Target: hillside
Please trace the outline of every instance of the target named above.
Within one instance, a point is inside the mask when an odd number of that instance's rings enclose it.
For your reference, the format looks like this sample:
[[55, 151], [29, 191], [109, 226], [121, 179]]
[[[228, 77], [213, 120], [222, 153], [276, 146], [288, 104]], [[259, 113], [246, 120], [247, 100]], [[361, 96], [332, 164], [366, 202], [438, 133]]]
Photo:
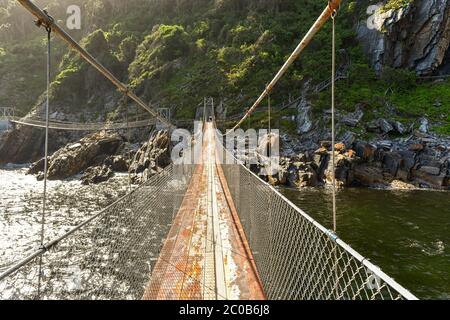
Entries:
[[[228, 118], [248, 108], [312, 24], [327, 3], [323, 0], [157, 0], [153, 1], [133, 0], [35, 1], [42, 7], [47, 6], [50, 14], [63, 25], [66, 18], [65, 9], [69, 3], [81, 4], [83, 21], [81, 30], [69, 31], [100, 61], [144, 99], [158, 106], [171, 108], [175, 119], [193, 119], [198, 102], [210, 96], [226, 105]], [[379, 1], [344, 1], [337, 18], [337, 45], [341, 52], [337, 63], [345, 72], [345, 79], [337, 83], [337, 107], [340, 113], [339, 137], [349, 133], [366, 141], [407, 136], [424, 125], [430, 132], [444, 137], [450, 135], [450, 85], [448, 80], [421, 77], [448, 75], [450, 63], [450, 1], [431, 2], [422, 0], [388, 0], [376, 13], [377, 29], [367, 29], [367, 6]], [[13, 1], [2, 0], [0, 14], [0, 105], [15, 105], [23, 116], [29, 112], [37, 116], [43, 113], [42, 94], [45, 87], [45, 32], [34, 27], [30, 15]], [[328, 23], [275, 89], [271, 97], [274, 105], [279, 105], [291, 98], [304, 97], [294, 108], [275, 111], [273, 120], [282, 132], [309, 141], [298, 143], [311, 150], [329, 136], [329, 117], [323, 116], [330, 107], [330, 89], [313, 90], [317, 85], [329, 79], [331, 63], [331, 27]], [[121, 96], [113, 87], [60, 41], [54, 39], [53, 80], [51, 88], [51, 116], [59, 120], [82, 121], [120, 120], [124, 118]], [[34, 161], [40, 156], [42, 131], [25, 128], [11, 136], [25, 140], [1, 161]], [[53, 132], [52, 151], [80, 136]], [[251, 126], [261, 127], [267, 124], [266, 113], [258, 113], [251, 117]], [[385, 132], [378, 125], [383, 118], [404, 129]], [[360, 118], [355, 125], [345, 125], [345, 119], [355, 115]], [[143, 113], [133, 107], [131, 113]]]

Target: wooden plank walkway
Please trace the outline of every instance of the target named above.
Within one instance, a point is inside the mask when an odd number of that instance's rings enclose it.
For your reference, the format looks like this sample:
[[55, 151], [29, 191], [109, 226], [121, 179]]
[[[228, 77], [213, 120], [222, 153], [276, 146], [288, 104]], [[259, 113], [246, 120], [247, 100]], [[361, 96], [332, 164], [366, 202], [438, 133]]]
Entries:
[[253, 259], [224, 177], [216, 156], [214, 129], [212, 123], [207, 123], [204, 133], [202, 153], [202, 163], [196, 166], [194, 174], [182, 204], [163, 247], [159, 258], [153, 270], [150, 281], [142, 299], [164, 300], [260, 300], [265, 298]]

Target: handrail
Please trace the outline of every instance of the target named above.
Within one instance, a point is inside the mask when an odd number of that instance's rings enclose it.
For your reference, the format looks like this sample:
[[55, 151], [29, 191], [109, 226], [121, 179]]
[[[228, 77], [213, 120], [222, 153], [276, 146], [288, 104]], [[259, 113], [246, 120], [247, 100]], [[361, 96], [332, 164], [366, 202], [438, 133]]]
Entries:
[[[394, 289], [406, 299], [409, 300], [418, 300], [418, 298], [405, 288], [398, 283], [392, 278], [386, 274], [377, 266], [372, 263], [360, 254], [344, 241], [335, 234], [333, 233], [332, 235], [335, 242], [339, 246], [354, 258], [370, 270], [373, 274], [381, 279]], [[245, 170], [279, 197], [314, 226], [326, 235], [331, 235], [331, 231], [326, 228], [297, 206], [283, 195], [275, 188], [267, 182], [262, 179], [248, 168], [239, 160], [221, 143], [221, 139], [216, 139], [220, 144], [220, 146], [234, 161], [238, 165]], [[216, 131], [218, 135], [220, 135], [220, 131]]]
[[[95, 214], [56, 239], [49, 242], [38, 249], [34, 252], [13, 265], [6, 270], [0, 273], [0, 281], [11, 275], [27, 264], [32, 261], [37, 257], [44, 254], [48, 251], [56, 246], [63, 240], [67, 238], [83, 227], [107, 213], [108, 210], [142, 188], [145, 184], [144, 184], [128, 193]], [[148, 184], [159, 176], [171, 169], [171, 165], [162, 171], [155, 175], [148, 181], [145, 183]]]
[[[116, 122], [94, 123], [78, 123], [74, 122], [52, 121], [49, 122], [49, 129], [61, 130], [78, 131], [87, 131], [110, 130], [115, 130], [131, 128], [137, 128], [150, 126], [156, 123], [155, 119], [152, 118], [128, 123], [124, 122]], [[10, 117], [9, 121], [16, 124], [40, 128], [46, 128], [46, 120], [41, 120], [26, 118]]]

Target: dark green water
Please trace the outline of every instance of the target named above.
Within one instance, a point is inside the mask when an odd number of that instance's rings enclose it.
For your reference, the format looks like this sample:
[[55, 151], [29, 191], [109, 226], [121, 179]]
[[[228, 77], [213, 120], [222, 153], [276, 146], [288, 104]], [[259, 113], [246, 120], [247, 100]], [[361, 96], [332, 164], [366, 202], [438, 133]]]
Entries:
[[[338, 192], [338, 214], [337, 221], [339, 237], [345, 241], [364, 256], [368, 258], [375, 264], [418, 297], [422, 299], [450, 299], [450, 192], [420, 191], [402, 191], [359, 189], [346, 189]], [[282, 189], [282, 193], [302, 209], [327, 228], [331, 228], [332, 223], [331, 202], [331, 191], [321, 189], [308, 189], [304, 190]]]

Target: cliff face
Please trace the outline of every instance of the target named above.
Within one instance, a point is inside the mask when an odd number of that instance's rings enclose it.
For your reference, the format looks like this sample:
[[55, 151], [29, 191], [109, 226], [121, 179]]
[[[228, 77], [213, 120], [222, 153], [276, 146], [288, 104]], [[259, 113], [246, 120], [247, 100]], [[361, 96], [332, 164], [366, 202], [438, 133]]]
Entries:
[[363, 20], [357, 28], [358, 38], [375, 69], [380, 72], [384, 66], [413, 69], [420, 75], [430, 75], [446, 68], [450, 53], [448, 49], [450, 42], [450, 0], [416, 0], [406, 6], [395, 10], [378, 9], [369, 19], [369, 24]]
[[[66, 122], [104, 122], [110, 119], [108, 114], [117, 109], [120, 96], [109, 82], [94, 69], [90, 67], [74, 52], [69, 52], [64, 58], [59, 68], [59, 73], [53, 81], [50, 90], [50, 120]], [[44, 135], [44, 129], [24, 126], [19, 125], [17, 129], [5, 133], [0, 142], [0, 164], [11, 163], [28, 163], [43, 157]], [[113, 55], [103, 32], [98, 30], [83, 40], [83, 46], [115, 74], [123, 77], [124, 66]], [[77, 132], [50, 130], [49, 135], [49, 152], [52, 153], [65, 144], [79, 139], [89, 132]], [[38, 100], [34, 107], [26, 117], [34, 119], [45, 119], [45, 112], [46, 104], [44, 94]]]

